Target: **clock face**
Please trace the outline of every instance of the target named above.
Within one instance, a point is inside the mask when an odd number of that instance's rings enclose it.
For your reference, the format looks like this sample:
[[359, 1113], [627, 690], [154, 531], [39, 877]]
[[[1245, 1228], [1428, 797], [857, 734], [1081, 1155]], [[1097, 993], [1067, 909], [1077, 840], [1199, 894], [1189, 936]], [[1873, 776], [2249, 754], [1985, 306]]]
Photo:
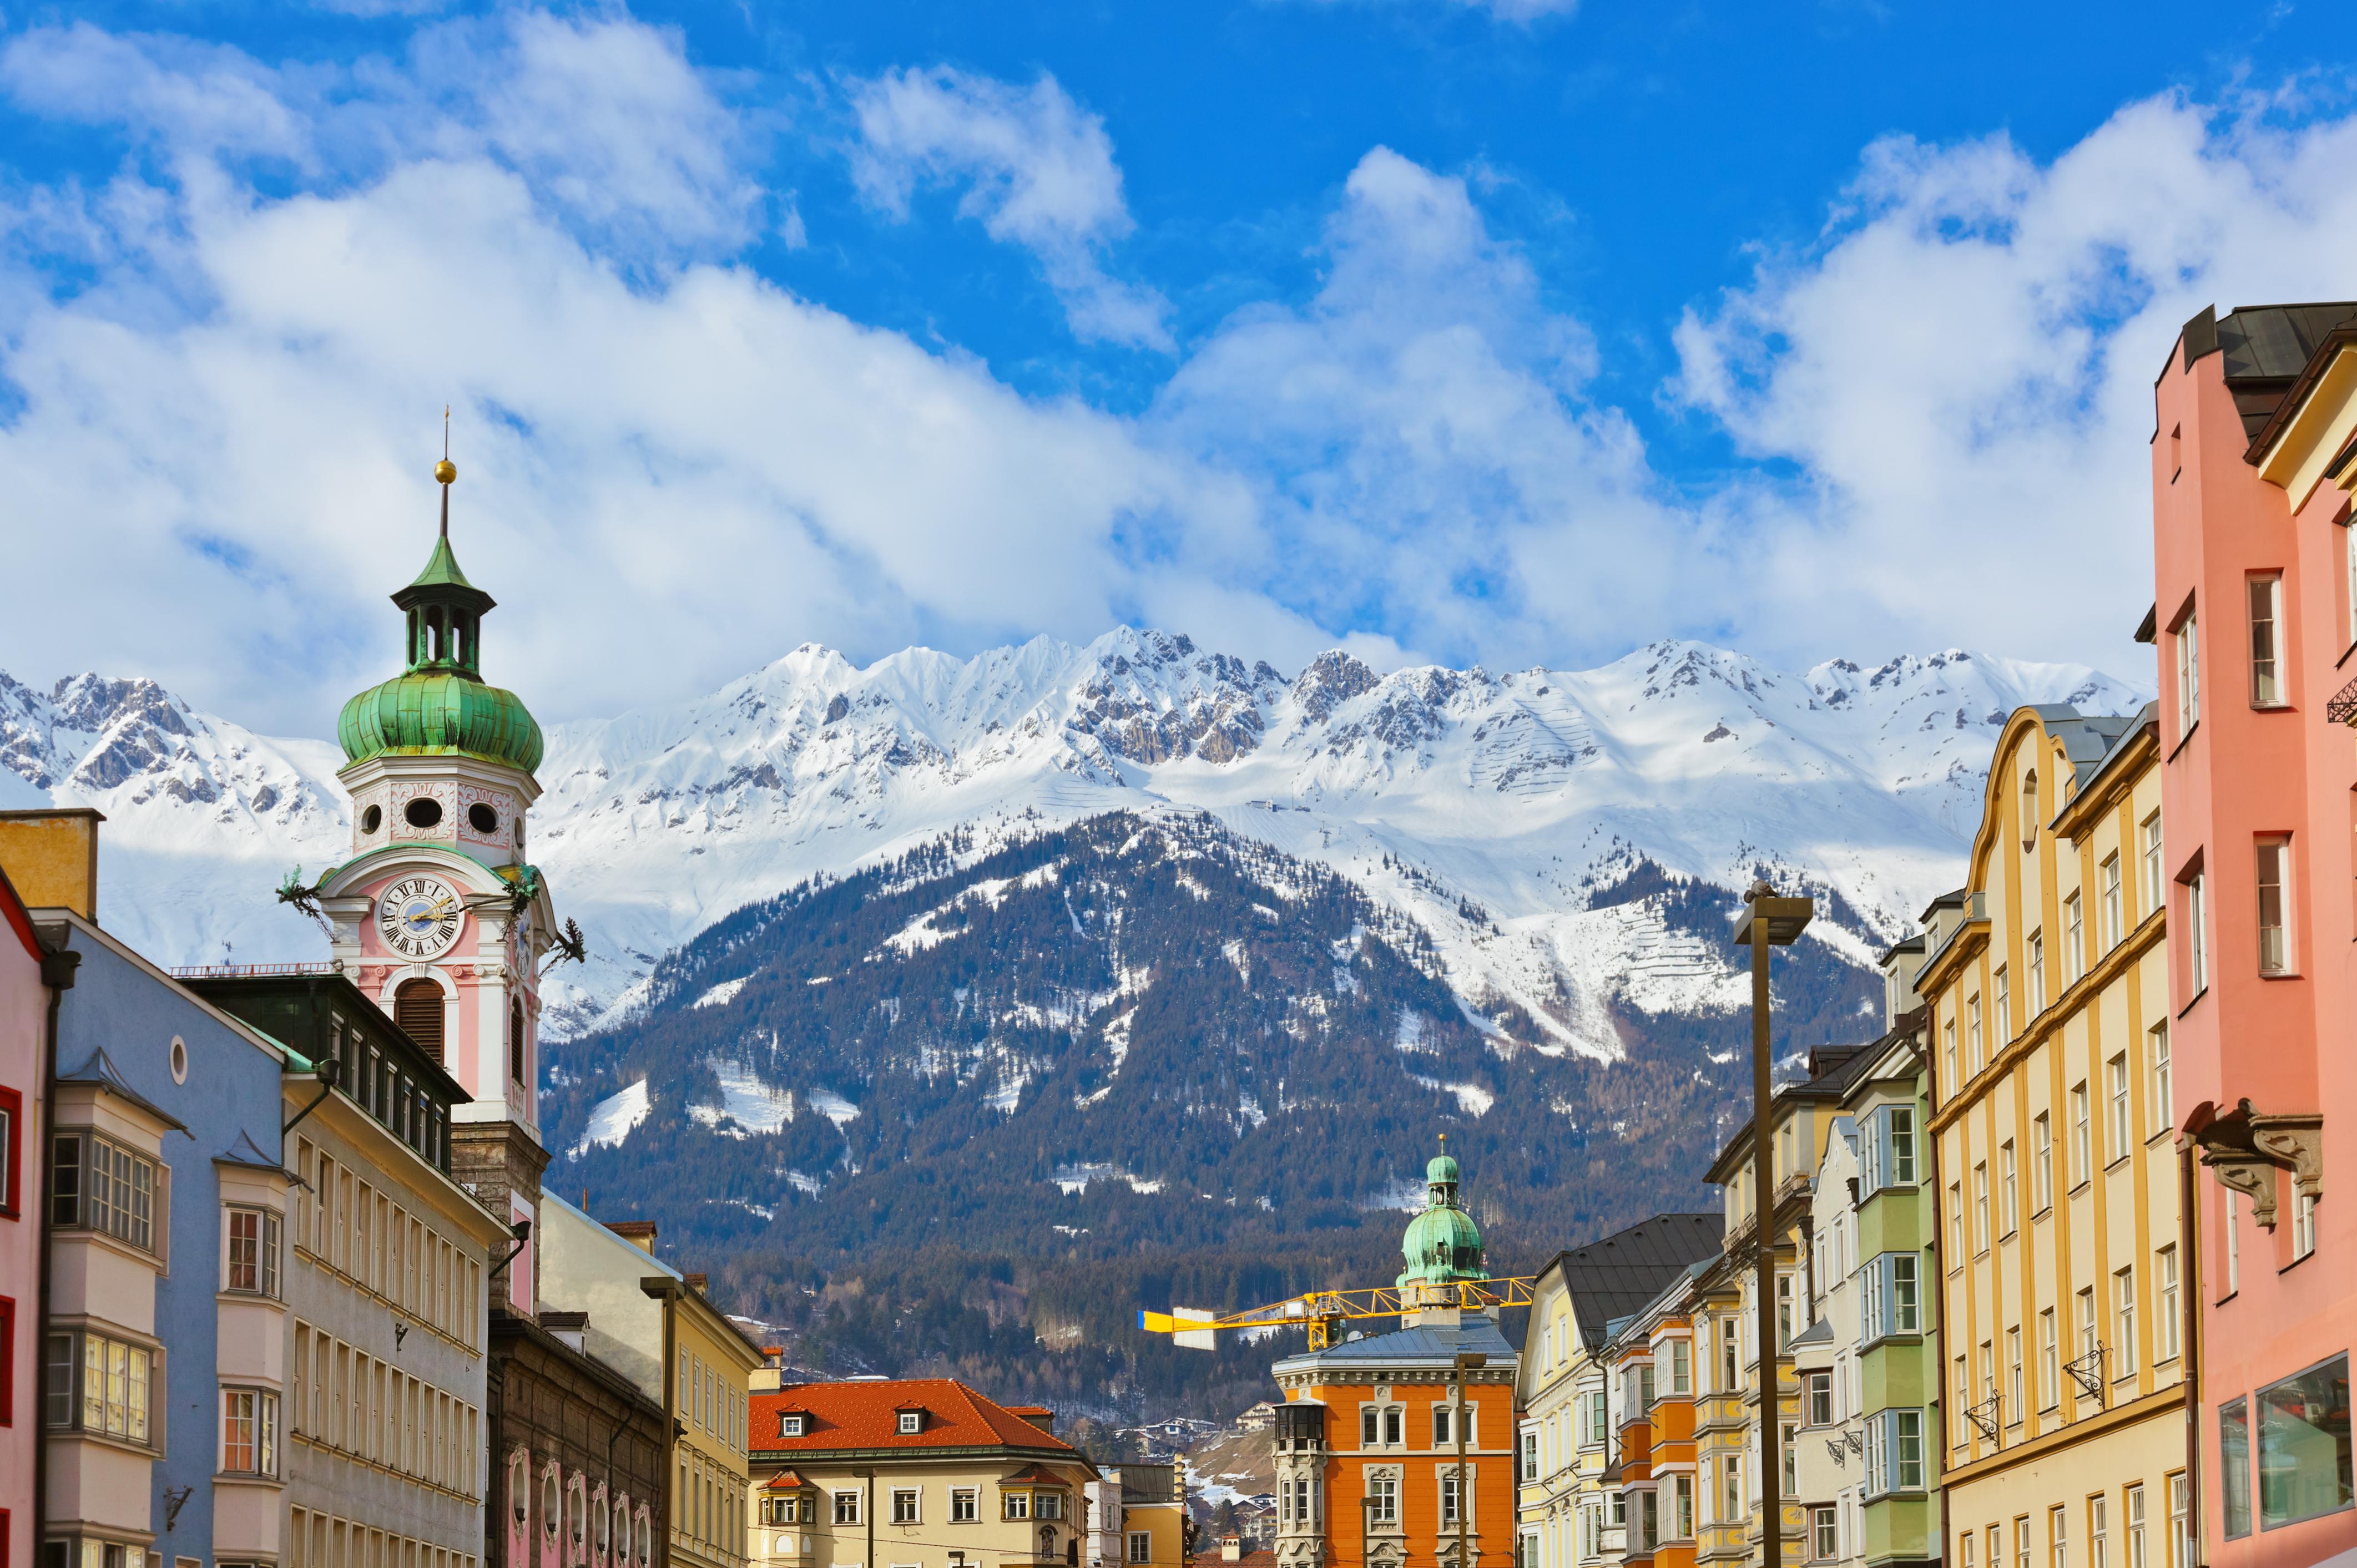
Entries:
[[377, 918], [381, 936], [389, 948], [415, 961], [434, 959], [447, 951], [457, 942], [466, 916], [460, 895], [446, 883], [431, 875], [416, 875], [402, 878], [386, 889], [380, 898]]

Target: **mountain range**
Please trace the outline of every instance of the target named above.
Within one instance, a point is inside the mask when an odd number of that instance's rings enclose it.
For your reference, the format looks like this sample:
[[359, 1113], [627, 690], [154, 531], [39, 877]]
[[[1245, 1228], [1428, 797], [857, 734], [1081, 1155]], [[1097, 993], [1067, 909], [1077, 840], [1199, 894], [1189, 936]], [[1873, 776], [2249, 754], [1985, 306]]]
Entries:
[[[1381, 1280], [1435, 1132], [1448, 1130], [1501, 1269], [1657, 1209], [1697, 1201], [1696, 1175], [1748, 1103], [1740, 1048], [1748, 992], [1727, 932], [1740, 888], [1760, 874], [1820, 901], [1808, 938], [1778, 961], [1781, 1048], [1868, 1036], [1879, 1026], [1872, 957], [1958, 876], [1996, 729], [2024, 702], [2132, 712], [2144, 693], [2102, 672], [1953, 651], [1790, 672], [1698, 642], [1659, 642], [1596, 671], [1376, 670], [1337, 651], [1290, 675], [1152, 630], [1121, 629], [1083, 648], [1041, 639], [963, 660], [915, 649], [861, 668], [814, 645], [679, 706], [551, 727], [533, 855], [590, 940], [590, 962], [560, 972], [544, 1107], [553, 1187], [662, 1224], [663, 1241], [819, 1367], [965, 1375], [996, 1392], [1121, 1413], [1189, 1406], [1211, 1414], [1259, 1395], [1251, 1357], [1189, 1362], [1128, 1329], [1134, 1305], [1239, 1305], [1313, 1285]], [[272, 896], [285, 870], [340, 859], [350, 832], [329, 744], [259, 736], [143, 681], [79, 676], [40, 692], [0, 674], [0, 805], [90, 804], [104, 811], [101, 918], [164, 963], [319, 958], [321, 939]]]

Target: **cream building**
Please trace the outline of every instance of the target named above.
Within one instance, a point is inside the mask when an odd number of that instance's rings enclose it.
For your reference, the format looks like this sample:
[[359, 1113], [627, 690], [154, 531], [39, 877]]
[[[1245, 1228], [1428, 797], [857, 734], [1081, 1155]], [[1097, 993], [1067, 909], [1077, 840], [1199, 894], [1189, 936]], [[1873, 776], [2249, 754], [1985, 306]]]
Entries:
[[228, 1204], [223, 1276], [253, 1318], [285, 1344], [283, 1568], [316, 1568], [356, 1561], [414, 1568], [468, 1568], [481, 1562], [484, 1538], [486, 1337], [490, 1270], [507, 1249], [507, 1229], [451, 1176], [445, 1129], [466, 1091], [342, 973], [211, 973], [183, 982], [201, 997], [264, 1031], [289, 1051], [283, 1092], [286, 1160], [297, 1178], [285, 1208], [285, 1238], [261, 1193]]
[[2018, 710], [1998, 739], [1959, 922], [1928, 952], [1917, 983], [1930, 1011], [1933, 1058], [1932, 1143], [1940, 1215], [1950, 1563], [1956, 1568], [2020, 1568], [2021, 1563], [2179, 1566], [2181, 1516], [2188, 1507], [2179, 1171], [2173, 1143], [2158, 736], [2153, 714], [2091, 718], [2051, 705]]
[[1598, 1359], [1609, 1323], [1640, 1311], [1690, 1266], [1716, 1255], [1723, 1222], [1717, 1213], [1663, 1214], [1587, 1245], [1559, 1253], [1537, 1274], [1518, 1371], [1517, 1402], [1522, 1408], [1518, 1478], [1519, 1560], [1523, 1568], [1564, 1568], [1620, 1559], [1626, 1530], [1626, 1496], [1606, 1477], [1619, 1464], [1620, 1436], [1609, 1408], [1607, 1369]]

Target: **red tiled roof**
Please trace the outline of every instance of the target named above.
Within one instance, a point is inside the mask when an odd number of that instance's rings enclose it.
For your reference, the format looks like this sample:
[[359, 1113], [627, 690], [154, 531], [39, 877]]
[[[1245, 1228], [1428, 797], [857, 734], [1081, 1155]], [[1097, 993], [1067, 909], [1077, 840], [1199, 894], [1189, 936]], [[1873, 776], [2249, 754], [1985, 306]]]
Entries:
[[795, 1472], [790, 1469], [779, 1472], [765, 1484], [763, 1489], [798, 1489], [809, 1485]]
[[[809, 1382], [752, 1396], [751, 1446], [759, 1453], [823, 1452], [848, 1449], [897, 1449], [910, 1450], [997, 1447], [1058, 1451], [1087, 1463], [1069, 1444], [953, 1379]], [[898, 1431], [898, 1413], [920, 1406], [927, 1416], [919, 1434], [903, 1434]], [[779, 1416], [789, 1412], [804, 1415], [804, 1434], [794, 1438], [779, 1435]]]

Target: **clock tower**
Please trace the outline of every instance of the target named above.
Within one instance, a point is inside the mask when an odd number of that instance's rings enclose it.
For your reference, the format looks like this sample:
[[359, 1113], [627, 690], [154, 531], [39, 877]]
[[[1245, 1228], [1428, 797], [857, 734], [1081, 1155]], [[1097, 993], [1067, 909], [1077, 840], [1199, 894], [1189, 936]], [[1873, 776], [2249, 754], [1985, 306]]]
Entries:
[[[461, 573], [448, 539], [450, 490], [457, 470], [446, 457], [435, 469], [442, 488], [441, 532], [423, 572], [391, 597], [404, 618], [404, 671], [350, 699], [340, 713], [337, 734], [347, 761], [338, 773], [351, 799], [352, 855], [321, 879], [316, 892], [333, 929], [333, 957], [468, 1092], [452, 1129], [453, 1172], [510, 1224], [536, 1219], [544, 1153], [537, 1113], [538, 974], [558, 937], [545, 885], [528, 860], [527, 813], [540, 791], [533, 772], [544, 751], [541, 730], [519, 698], [481, 680], [480, 627], [495, 601]], [[535, 1312], [535, 1250], [528, 1245], [508, 1268], [505, 1294], [515, 1311]]]

